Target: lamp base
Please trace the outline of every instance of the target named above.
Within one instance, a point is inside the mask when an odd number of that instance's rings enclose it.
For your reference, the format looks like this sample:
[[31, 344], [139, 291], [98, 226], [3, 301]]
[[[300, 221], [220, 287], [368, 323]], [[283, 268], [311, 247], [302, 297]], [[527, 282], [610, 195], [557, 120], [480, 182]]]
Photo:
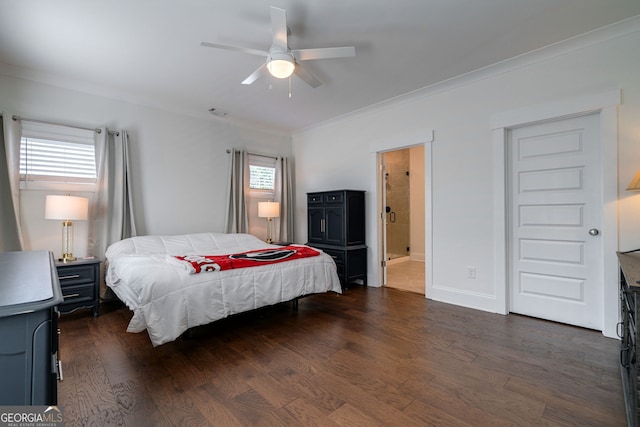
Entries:
[[273, 241], [272, 236], [272, 226], [273, 222], [271, 217], [267, 217], [266, 219], [267, 223], [267, 236], [265, 242], [268, 244], [272, 244]]
[[78, 257], [74, 257], [73, 254], [69, 253], [65, 253], [61, 256], [63, 257], [58, 259], [58, 260], [64, 263], [76, 261]]

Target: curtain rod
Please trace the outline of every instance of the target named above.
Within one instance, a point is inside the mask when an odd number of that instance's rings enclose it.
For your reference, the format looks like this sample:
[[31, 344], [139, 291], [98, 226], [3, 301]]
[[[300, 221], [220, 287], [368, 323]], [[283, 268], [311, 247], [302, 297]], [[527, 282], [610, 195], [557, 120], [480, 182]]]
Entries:
[[[278, 156], [274, 156], [259, 154], [255, 153], [247, 152], [247, 154], [260, 157], [269, 158], [277, 160], [279, 158]], [[232, 150], [228, 149], [226, 151], [227, 154], [230, 154]]]
[[[15, 121], [28, 121], [30, 122], [46, 124], [63, 126], [82, 130], [93, 131], [99, 134], [101, 133], [101, 128], [90, 128], [73, 125], [42, 120], [28, 118], [20, 117], [22, 116], [13, 115], [12, 118]], [[119, 136], [119, 131], [108, 131], [109, 134], [113, 134]]]

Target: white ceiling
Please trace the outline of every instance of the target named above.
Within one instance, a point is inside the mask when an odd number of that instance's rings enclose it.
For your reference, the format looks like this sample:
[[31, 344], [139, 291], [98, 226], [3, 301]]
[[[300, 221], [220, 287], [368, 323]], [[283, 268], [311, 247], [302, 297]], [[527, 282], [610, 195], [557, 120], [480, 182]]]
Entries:
[[[227, 113], [226, 119], [287, 131], [301, 129], [536, 49], [549, 45], [640, 14], [640, 0], [270, 0], [45, 0], [0, 0], [0, 72], [97, 94], [186, 113], [205, 116], [212, 107]], [[342, 46], [356, 46], [356, 57], [308, 61], [303, 64], [323, 82], [315, 90], [293, 76], [291, 82], [292, 97], [288, 98], [288, 81], [267, 77], [247, 86], [239, 83], [265, 61], [262, 57], [203, 47], [199, 43], [205, 41], [268, 50], [271, 44], [270, 5], [286, 9], [290, 29], [289, 46], [294, 49]]]

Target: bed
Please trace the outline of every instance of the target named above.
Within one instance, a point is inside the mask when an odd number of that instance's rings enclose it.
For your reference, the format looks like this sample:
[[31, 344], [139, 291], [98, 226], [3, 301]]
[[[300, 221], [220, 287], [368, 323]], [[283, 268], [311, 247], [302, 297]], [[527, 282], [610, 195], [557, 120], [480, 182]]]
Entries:
[[173, 236], [141, 236], [124, 239], [109, 246], [105, 254], [107, 259], [106, 284], [134, 313], [127, 329], [128, 333], [147, 331], [153, 345], [157, 346], [174, 340], [190, 328], [210, 323], [231, 315], [282, 302], [292, 301], [306, 295], [330, 292], [341, 293], [341, 287], [333, 259], [321, 250], [300, 245], [288, 246], [291, 253], [303, 248], [316, 254], [309, 256], [248, 267], [224, 269], [203, 268], [201, 272], [195, 272], [193, 266], [199, 263], [192, 262], [200, 257], [250, 253], [240, 258], [252, 257], [254, 252], [273, 251], [283, 247], [268, 244], [249, 234], [198, 233]]

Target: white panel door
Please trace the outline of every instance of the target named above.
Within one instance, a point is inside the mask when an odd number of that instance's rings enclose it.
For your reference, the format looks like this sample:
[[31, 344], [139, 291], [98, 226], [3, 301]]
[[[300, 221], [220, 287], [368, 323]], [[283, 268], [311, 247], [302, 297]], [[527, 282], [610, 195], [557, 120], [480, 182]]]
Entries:
[[599, 233], [602, 207], [599, 153], [600, 149], [600, 114], [591, 115], [556, 121], [511, 130], [510, 149], [510, 311], [517, 313], [594, 329], [602, 330], [603, 296], [602, 270], [603, 266]]

